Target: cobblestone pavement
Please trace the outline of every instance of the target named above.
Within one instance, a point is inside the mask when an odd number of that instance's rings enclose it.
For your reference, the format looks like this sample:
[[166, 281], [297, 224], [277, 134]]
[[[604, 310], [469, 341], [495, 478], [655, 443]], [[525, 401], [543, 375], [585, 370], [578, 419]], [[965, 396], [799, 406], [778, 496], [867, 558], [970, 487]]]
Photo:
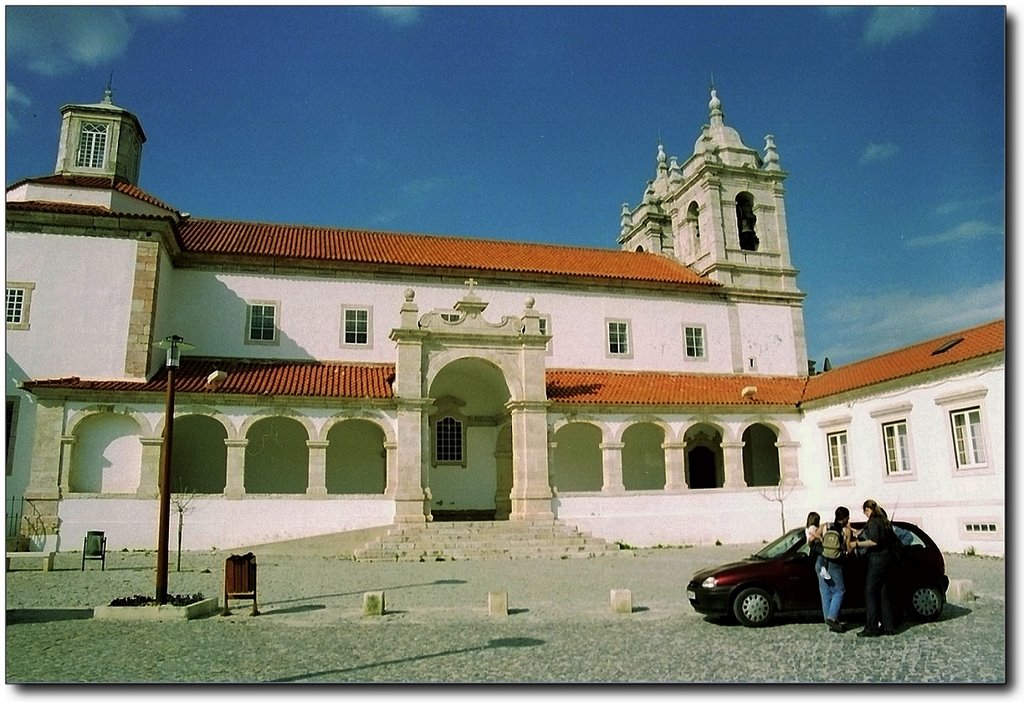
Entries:
[[[111, 553], [104, 572], [92, 561], [82, 573], [79, 553], [58, 553], [55, 572], [15, 571], [7, 573], [6, 682], [164, 682], [595, 683], [599, 682], [766, 683], [823, 682], [1006, 683], [1005, 560], [946, 554], [949, 578], [972, 580], [976, 601], [948, 604], [939, 622], [906, 624], [898, 636], [870, 639], [856, 638], [857, 612], [850, 615], [850, 631], [838, 636], [814, 619], [789, 619], [761, 630], [710, 621], [692, 611], [684, 586], [697, 569], [733, 560], [756, 550], [756, 545], [628, 550], [592, 559], [366, 564], [313, 555], [257, 554], [260, 616], [249, 616], [250, 603], [232, 600], [232, 616], [169, 622], [129, 622], [92, 619], [92, 608], [118, 597], [155, 592], [155, 556], [151, 553]], [[171, 554], [169, 593], [222, 597], [225, 552], [183, 554], [181, 572], [175, 571], [175, 554]], [[363, 592], [385, 592], [386, 614], [379, 618], [362, 616]], [[508, 592], [509, 617], [488, 616], [486, 594], [494, 589]], [[611, 589], [630, 589], [634, 613], [616, 615], [609, 606]]]

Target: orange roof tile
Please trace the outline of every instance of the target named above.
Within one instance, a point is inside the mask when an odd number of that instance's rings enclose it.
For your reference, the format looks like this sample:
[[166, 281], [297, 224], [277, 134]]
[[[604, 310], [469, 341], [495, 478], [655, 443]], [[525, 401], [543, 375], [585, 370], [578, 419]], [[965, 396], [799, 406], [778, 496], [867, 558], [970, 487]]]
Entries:
[[[745, 376], [739, 375], [683, 374], [656, 372], [617, 372], [594, 370], [555, 369], [547, 371], [547, 397], [554, 402], [578, 404], [643, 405], [789, 405], [795, 407], [800, 399], [805, 379], [797, 377]], [[753, 386], [757, 391], [749, 398], [742, 397], [743, 389]]]
[[26, 179], [17, 182], [7, 188], [7, 192], [23, 184], [28, 183], [100, 189], [112, 189], [134, 198], [175, 213], [177, 210], [136, 186], [122, 179], [109, 176], [85, 176], [58, 174]]
[[[331, 398], [390, 399], [393, 395], [391, 385], [395, 370], [393, 364], [359, 364], [332, 362], [184, 357], [175, 375], [175, 391], [181, 393], [203, 393], [239, 395], [287, 396]], [[166, 369], [162, 367], [149, 381], [112, 380], [108, 381], [82, 380], [77, 377], [29, 381], [22, 384], [29, 390], [46, 388], [114, 392], [145, 392], [164, 393], [166, 389]], [[207, 377], [216, 370], [227, 372], [227, 378], [214, 389], [207, 386]]]
[[939, 337], [898, 350], [830, 370], [811, 377], [808, 381], [803, 400], [809, 401], [943, 367], [1000, 352], [1005, 351], [1005, 320], [998, 320], [982, 325]]
[[516, 274], [549, 274], [578, 277], [635, 281], [664, 284], [719, 287], [717, 283], [666, 257], [654, 254], [519, 242], [307, 226], [196, 219], [187, 219], [179, 228], [182, 250], [186, 253], [279, 257], [380, 265], [464, 269]]
[[168, 219], [170, 215], [162, 215], [118, 212], [104, 206], [42, 201], [13, 201], [6, 203], [6, 209], [16, 211], [47, 212], [57, 214], [68, 214], [98, 217], [102, 216], [122, 218], [126, 217], [156, 219]]

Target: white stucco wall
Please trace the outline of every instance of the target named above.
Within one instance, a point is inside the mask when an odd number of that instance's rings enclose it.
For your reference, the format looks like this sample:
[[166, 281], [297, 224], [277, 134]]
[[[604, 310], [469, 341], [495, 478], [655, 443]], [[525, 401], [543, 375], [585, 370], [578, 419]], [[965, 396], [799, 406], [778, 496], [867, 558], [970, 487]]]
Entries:
[[[398, 325], [405, 290], [412, 287], [421, 316], [436, 309], [449, 309], [469, 291], [460, 281], [447, 284], [344, 278], [277, 276], [178, 269], [173, 271], [173, 283], [166, 283], [162, 274], [157, 318], [160, 335], [177, 333], [196, 345], [195, 354], [221, 356], [339, 359], [361, 362], [394, 362], [394, 344], [388, 336]], [[592, 289], [571, 291], [547, 287], [489, 287], [485, 284], [477, 287], [475, 293], [489, 303], [483, 318], [498, 324], [504, 316], [522, 316], [525, 298], [534, 297], [536, 311], [549, 318], [553, 339], [546, 360], [548, 367], [563, 367], [715, 373], [732, 373], [734, 354], [729, 304], [703, 295], [672, 296]], [[793, 342], [779, 341], [792, 333], [792, 316], [788, 307], [740, 304], [743, 352], [758, 357], [757, 373], [798, 374]], [[245, 343], [247, 304], [256, 301], [279, 303], [280, 340], [271, 345]], [[367, 346], [341, 345], [342, 308], [348, 306], [369, 306], [372, 311], [372, 342]], [[623, 358], [606, 355], [606, 325], [609, 320], [627, 320], [630, 327], [631, 354]], [[701, 326], [705, 329], [706, 359], [695, 360], [684, 357], [683, 325]]]
[[130, 240], [8, 232], [6, 270], [8, 282], [34, 282], [28, 330], [11, 330], [6, 333], [6, 352], [28, 377], [44, 378], [74, 375], [92, 379], [124, 378], [126, 341], [135, 267], [136, 242]]

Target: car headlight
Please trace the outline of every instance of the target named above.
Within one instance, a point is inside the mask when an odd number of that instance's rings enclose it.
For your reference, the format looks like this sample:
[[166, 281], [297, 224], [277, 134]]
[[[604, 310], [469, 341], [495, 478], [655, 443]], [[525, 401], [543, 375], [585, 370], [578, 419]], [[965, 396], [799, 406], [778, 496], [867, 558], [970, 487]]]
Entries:
[[717, 581], [714, 576], [710, 576], [701, 583], [701, 587], [710, 589], [716, 587]]

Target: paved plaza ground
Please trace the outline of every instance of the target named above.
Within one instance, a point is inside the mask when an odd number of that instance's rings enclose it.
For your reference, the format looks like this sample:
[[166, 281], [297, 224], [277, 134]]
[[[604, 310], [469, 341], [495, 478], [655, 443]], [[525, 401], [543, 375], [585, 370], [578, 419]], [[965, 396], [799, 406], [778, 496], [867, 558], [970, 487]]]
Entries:
[[[1004, 559], [946, 554], [949, 578], [972, 580], [976, 601], [948, 604], [940, 621], [924, 624], [908, 622], [896, 637], [858, 638], [855, 633], [862, 621], [851, 615], [851, 630], [839, 636], [814, 619], [788, 619], [762, 630], [710, 621], [692, 611], [684, 587], [695, 570], [746, 556], [761, 545], [626, 550], [590, 559], [360, 563], [296, 549], [289, 553], [256, 548], [260, 616], [250, 617], [248, 602], [232, 601], [232, 616], [170, 622], [116, 621], [93, 618], [93, 609], [117, 597], [155, 592], [155, 555], [143, 552], [110, 552], [104, 571], [93, 561], [81, 572], [80, 553], [57, 553], [54, 571], [19, 570], [6, 573], [6, 682], [11, 683], [264, 683], [643, 683], [795, 683], [799, 682], [1006, 683], [1007, 631]], [[183, 553], [180, 573], [175, 570], [175, 552], [170, 557], [169, 592], [222, 598], [226, 552]], [[364, 592], [384, 591], [386, 615], [366, 618], [362, 612]], [[508, 592], [508, 617], [488, 615], [487, 594], [495, 589]], [[610, 607], [611, 589], [631, 590], [634, 612], [618, 615]]]

